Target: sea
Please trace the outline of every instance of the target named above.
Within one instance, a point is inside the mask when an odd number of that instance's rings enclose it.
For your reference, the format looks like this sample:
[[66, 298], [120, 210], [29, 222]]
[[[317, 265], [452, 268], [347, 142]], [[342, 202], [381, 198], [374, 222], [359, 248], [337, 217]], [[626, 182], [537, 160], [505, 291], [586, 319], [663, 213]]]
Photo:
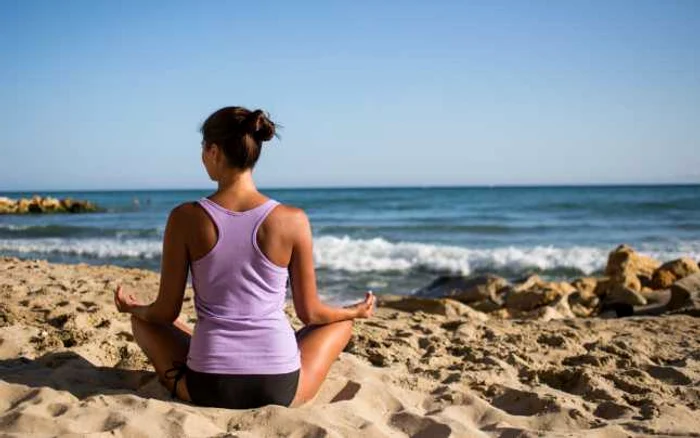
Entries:
[[[314, 253], [319, 293], [328, 302], [342, 304], [358, 301], [367, 289], [379, 294], [411, 294], [440, 276], [491, 273], [515, 280], [535, 272], [549, 279], [564, 280], [599, 273], [604, 268], [608, 253], [622, 242], [643, 253], [664, 261], [684, 256], [700, 260], [700, 185], [664, 185], [655, 186], [495, 187], [447, 187], [262, 189], [267, 196], [304, 209], [311, 220], [314, 237]], [[0, 196], [15, 198], [35, 195], [72, 198], [93, 201], [105, 211], [90, 214], [0, 215], [0, 255], [67, 263], [110, 264], [159, 271], [163, 233], [167, 215], [176, 205], [210, 195], [214, 190], [75, 191], [71, 192], [0, 192]]]

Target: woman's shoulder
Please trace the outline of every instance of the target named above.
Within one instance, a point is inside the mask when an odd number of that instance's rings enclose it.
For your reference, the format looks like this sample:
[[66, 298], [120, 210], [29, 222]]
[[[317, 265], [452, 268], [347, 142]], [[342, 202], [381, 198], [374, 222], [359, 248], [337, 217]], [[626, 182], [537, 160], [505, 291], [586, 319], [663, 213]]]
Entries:
[[302, 208], [291, 205], [278, 202], [275, 208], [272, 209], [267, 218], [266, 223], [273, 226], [278, 225], [287, 228], [295, 228], [303, 226], [308, 222], [308, 217], [306, 213]]
[[170, 213], [169, 220], [186, 226], [191, 225], [193, 220], [202, 219], [207, 217], [206, 213], [197, 201], [187, 201], [189, 202], [184, 202], [174, 207]]

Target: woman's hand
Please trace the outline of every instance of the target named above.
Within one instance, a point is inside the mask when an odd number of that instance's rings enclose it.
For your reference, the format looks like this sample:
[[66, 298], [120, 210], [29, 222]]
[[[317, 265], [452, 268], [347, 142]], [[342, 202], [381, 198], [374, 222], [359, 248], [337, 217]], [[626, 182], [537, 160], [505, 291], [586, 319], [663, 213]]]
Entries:
[[356, 318], [367, 318], [371, 317], [373, 313], [375, 300], [375, 296], [371, 291], [366, 292], [365, 300], [350, 307], [356, 311]]
[[133, 313], [134, 309], [143, 305], [133, 295], [125, 292], [124, 291], [121, 285], [119, 285], [116, 290], [114, 294], [114, 299], [116, 307], [119, 312], [126, 313]]

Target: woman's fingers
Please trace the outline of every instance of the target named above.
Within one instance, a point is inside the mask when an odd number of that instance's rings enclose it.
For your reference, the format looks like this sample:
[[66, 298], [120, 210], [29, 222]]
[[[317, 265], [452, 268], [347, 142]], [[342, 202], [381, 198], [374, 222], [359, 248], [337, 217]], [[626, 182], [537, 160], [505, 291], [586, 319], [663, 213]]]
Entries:
[[[116, 307], [119, 312], [123, 312], [125, 307], [126, 301], [123, 295], [123, 289], [121, 285], [119, 285], [116, 290], [114, 295], [114, 299]], [[127, 298], [129, 298], [128, 295]]]

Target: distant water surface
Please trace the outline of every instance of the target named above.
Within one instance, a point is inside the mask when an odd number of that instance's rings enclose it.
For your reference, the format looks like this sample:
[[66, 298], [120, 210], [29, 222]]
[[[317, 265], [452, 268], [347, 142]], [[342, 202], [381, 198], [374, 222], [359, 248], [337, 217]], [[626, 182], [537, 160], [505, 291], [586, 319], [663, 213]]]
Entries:
[[[305, 209], [311, 219], [315, 238], [314, 249], [320, 292], [336, 303], [355, 301], [368, 287], [379, 293], [410, 293], [443, 273], [493, 272], [513, 279], [533, 271], [552, 278], [569, 279], [603, 269], [608, 252], [619, 243], [626, 243], [663, 261], [685, 255], [700, 259], [700, 185], [687, 186], [448, 188], [297, 189], [263, 190], [270, 197]], [[164, 225], [169, 211], [178, 204], [208, 195], [208, 190], [170, 190], [164, 191], [43, 192], [37, 194], [90, 200], [105, 208], [104, 213], [72, 215], [0, 216], [0, 254], [71, 263], [112, 264], [158, 270]], [[0, 196], [29, 197], [35, 193], [6, 193]]]

